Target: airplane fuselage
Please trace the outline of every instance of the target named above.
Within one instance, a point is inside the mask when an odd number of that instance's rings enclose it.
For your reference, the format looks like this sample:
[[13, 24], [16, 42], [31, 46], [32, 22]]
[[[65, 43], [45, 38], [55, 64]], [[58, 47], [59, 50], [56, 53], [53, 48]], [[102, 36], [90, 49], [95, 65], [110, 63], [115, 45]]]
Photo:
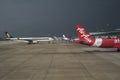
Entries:
[[80, 42], [80, 43], [85, 44], [91, 46], [93, 46], [103, 48], [120, 48], [120, 38], [114, 38], [110, 39], [106, 38], [108, 39], [102, 38], [104, 39], [100, 38], [97, 38], [95, 39], [90, 42], [84, 41], [85, 42], [81, 41]]

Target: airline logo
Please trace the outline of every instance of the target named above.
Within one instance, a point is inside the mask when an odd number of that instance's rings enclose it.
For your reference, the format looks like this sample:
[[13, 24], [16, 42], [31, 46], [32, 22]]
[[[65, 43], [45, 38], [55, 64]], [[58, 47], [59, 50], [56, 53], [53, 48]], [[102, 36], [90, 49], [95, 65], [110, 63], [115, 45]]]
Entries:
[[77, 31], [81, 34], [81, 38], [82, 37], [89, 42], [93, 42], [92, 41], [89, 37], [91, 35], [86, 34], [84, 28], [77, 28]]

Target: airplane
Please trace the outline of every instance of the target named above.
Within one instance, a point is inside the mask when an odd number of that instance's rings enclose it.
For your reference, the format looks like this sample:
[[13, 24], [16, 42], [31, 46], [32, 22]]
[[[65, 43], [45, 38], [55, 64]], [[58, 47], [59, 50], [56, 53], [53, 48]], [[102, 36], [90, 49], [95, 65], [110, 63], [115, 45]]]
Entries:
[[63, 40], [68, 41], [71, 39], [67, 38], [63, 33]]
[[88, 32], [81, 26], [83, 25], [77, 24], [76, 23], [76, 27], [75, 25], [76, 29], [78, 35], [79, 41], [78, 43], [90, 46], [93, 46], [101, 48], [117, 48], [117, 51], [120, 51], [120, 38], [94, 38], [88, 34]]
[[15, 38], [12, 36], [7, 32], [5, 32], [6, 39], [9, 40], [21, 40], [28, 43], [29, 44], [33, 44], [41, 42], [47, 42], [55, 40], [51, 37], [24, 37], [18, 38], [20, 37], [16, 38]]

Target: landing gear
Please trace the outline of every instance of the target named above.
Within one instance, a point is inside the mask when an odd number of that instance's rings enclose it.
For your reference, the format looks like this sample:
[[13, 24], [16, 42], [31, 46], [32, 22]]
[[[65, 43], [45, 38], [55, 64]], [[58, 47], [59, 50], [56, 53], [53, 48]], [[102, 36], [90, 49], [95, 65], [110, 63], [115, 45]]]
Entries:
[[120, 48], [119, 49], [118, 47], [117, 52], [120, 52]]

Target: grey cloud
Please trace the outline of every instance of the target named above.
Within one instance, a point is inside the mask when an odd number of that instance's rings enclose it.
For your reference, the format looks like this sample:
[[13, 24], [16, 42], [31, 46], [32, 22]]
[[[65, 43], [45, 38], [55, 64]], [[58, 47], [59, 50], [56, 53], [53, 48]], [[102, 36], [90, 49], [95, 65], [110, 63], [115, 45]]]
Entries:
[[[1, 34], [5, 31], [11, 32], [14, 34], [18, 34], [22, 36], [39, 36], [51, 34], [54, 35], [62, 35], [63, 33], [69, 36], [73, 36], [75, 33], [75, 31], [73, 27], [76, 23], [80, 23], [83, 24], [88, 31], [97, 31], [103, 29], [110, 30], [114, 29], [119, 28], [120, 24], [119, 22], [120, 20], [120, 10], [119, 12], [120, 4], [119, 6], [120, 2], [119, 0], [103, 0], [105, 1], [99, 0], [1, 0], [0, 3], [0, 30]], [[110, 29], [107, 29], [106, 24], [110, 24], [113, 25], [108, 28]]]

